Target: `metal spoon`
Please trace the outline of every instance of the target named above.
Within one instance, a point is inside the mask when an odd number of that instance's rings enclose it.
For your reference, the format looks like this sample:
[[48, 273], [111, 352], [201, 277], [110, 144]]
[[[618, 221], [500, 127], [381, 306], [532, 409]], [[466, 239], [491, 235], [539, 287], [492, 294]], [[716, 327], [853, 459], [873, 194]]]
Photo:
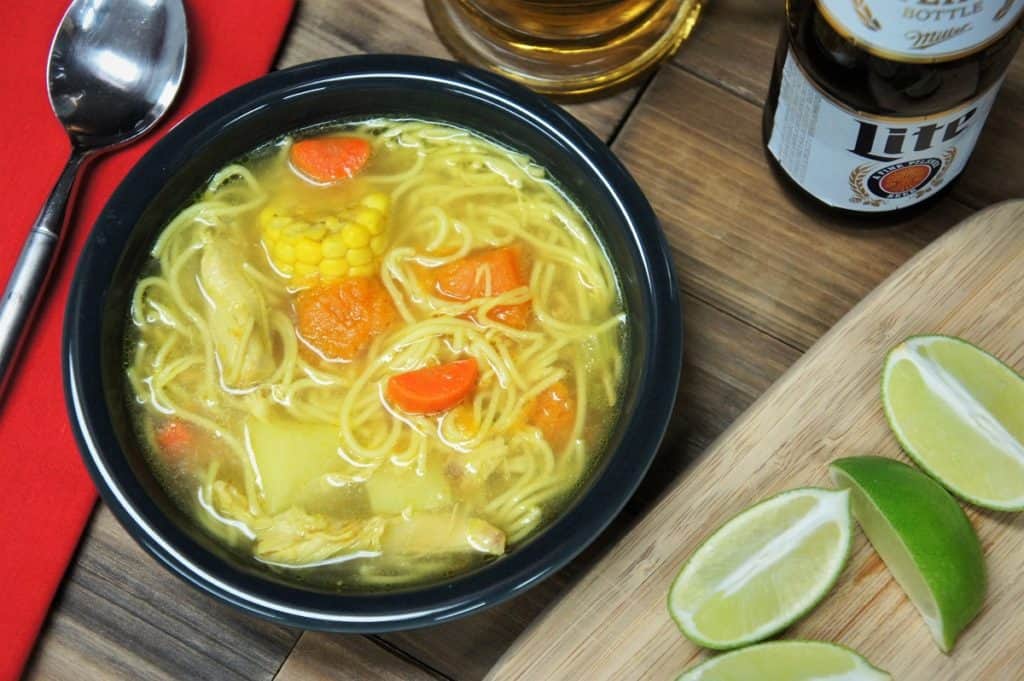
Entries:
[[0, 301], [0, 397], [7, 384], [16, 355], [28, 330], [51, 271], [67, 224], [66, 214], [81, 166], [90, 158], [136, 138], [152, 128], [170, 106], [182, 82], [187, 50], [186, 18], [181, 0], [75, 0], [66, 12], [51, 45], [48, 68], [48, 92], [51, 106], [71, 138], [71, 156], [31, 229]]

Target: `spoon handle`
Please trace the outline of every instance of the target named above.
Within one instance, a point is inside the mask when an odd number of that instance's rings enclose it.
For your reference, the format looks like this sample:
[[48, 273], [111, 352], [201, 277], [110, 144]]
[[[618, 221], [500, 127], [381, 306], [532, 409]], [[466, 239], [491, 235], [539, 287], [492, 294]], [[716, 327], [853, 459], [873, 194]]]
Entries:
[[41, 299], [59, 249], [66, 226], [67, 208], [71, 200], [80, 168], [87, 156], [75, 149], [31, 228], [0, 301], [0, 399], [8, 385], [17, 354], [29, 332], [33, 316]]

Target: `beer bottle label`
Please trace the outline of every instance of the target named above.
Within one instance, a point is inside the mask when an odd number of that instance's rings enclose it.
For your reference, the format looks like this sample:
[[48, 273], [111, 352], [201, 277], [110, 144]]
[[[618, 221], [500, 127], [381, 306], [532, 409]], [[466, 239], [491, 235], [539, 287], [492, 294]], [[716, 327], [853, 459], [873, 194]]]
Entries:
[[805, 73], [790, 48], [783, 69], [778, 100], [768, 148], [784, 170], [798, 185], [815, 197], [833, 207], [865, 212], [884, 212], [909, 207], [925, 199], [958, 176], [970, 156], [1001, 85], [1001, 78], [986, 92], [969, 103], [941, 113], [922, 117], [883, 117], [864, 114], [839, 104], [816, 86]]
[[922, 63], [946, 61], [966, 56], [997, 40], [1013, 27], [1024, 11], [1024, 0], [815, 0], [820, 13], [840, 35], [873, 54], [893, 61]]

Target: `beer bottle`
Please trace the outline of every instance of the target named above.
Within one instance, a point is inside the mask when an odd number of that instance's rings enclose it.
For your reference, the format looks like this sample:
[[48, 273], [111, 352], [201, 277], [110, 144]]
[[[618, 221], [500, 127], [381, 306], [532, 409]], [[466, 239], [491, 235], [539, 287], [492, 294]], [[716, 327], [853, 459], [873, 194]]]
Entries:
[[783, 181], [812, 202], [864, 225], [904, 218], [933, 201], [959, 176], [971, 154], [1020, 41], [1024, 0], [787, 0], [786, 17], [764, 114], [764, 139], [770, 160]]

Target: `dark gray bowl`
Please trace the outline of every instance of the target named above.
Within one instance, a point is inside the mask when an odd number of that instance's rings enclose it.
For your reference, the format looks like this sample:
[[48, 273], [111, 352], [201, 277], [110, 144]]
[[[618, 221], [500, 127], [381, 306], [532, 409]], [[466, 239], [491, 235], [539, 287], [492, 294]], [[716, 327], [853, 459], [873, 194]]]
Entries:
[[[89, 237], [77, 267], [66, 312], [63, 347], [66, 400], [82, 456], [104, 500], [135, 540], [172, 572], [216, 598], [263, 617], [299, 627], [365, 633], [411, 628], [449, 620], [501, 602], [539, 583], [577, 555], [610, 523], [633, 493], [653, 460], [672, 411], [680, 372], [682, 347], [680, 303], [668, 251], [653, 211], [632, 178], [601, 141], [551, 102], [503, 79], [472, 68], [441, 60], [392, 56], [361, 56], [321, 61], [274, 73], [224, 95], [183, 121], [142, 158], [111, 197]], [[606, 451], [586, 485], [562, 515], [520, 547], [492, 563], [447, 581], [404, 590], [361, 594], [337, 593], [296, 586], [223, 548], [197, 528], [167, 496], [147, 466], [126, 413], [123, 344], [131, 291], [158, 233], [216, 170], [257, 146], [291, 130], [330, 121], [391, 114], [452, 122], [526, 153], [546, 167], [596, 225], [621, 277], [633, 345], [620, 415]]]

